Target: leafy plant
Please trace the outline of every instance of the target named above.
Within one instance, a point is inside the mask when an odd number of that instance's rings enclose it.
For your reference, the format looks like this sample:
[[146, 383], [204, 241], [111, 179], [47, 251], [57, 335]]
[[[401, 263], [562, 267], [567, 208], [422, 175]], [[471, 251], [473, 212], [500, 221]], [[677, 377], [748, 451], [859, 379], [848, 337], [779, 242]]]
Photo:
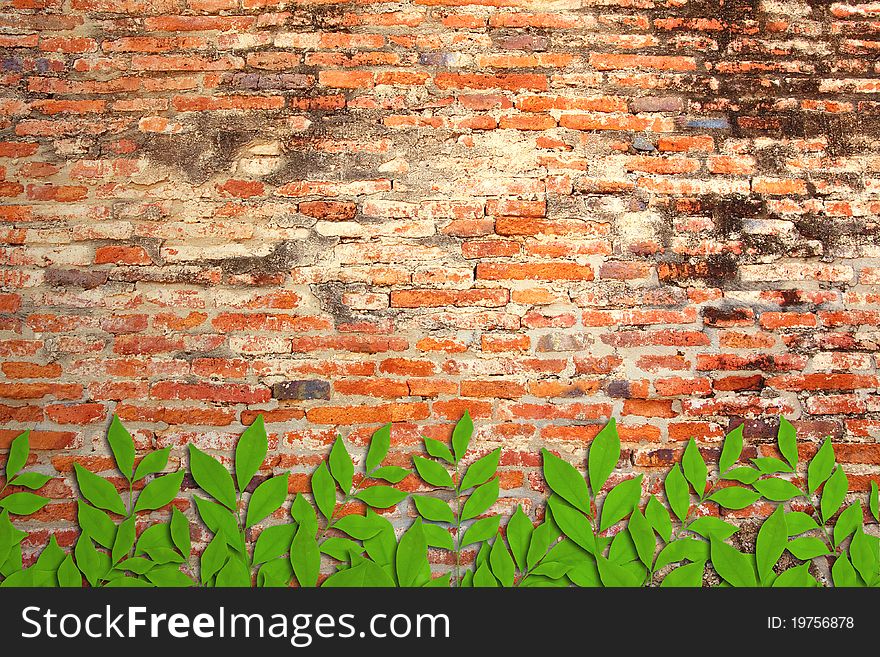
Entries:
[[[55, 572], [47, 567], [50, 555], [40, 563], [39, 567], [23, 568], [21, 544], [28, 534], [14, 527], [9, 515], [24, 516], [32, 515], [41, 509], [48, 503], [50, 499], [28, 491], [38, 490], [47, 484], [51, 477], [35, 472], [23, 472], [30, 452], [29, 431], [25, 431], [11, 442], [4, 472], [4, 482], [0, 490], [0, 562], [1, 586], [57, 585], [53, 578]], [[22, 487], [29, 490], [16, 492], [7, 492], [10, 486]], [[51, 545], [57, 547], [53, 537]]]
[[[114, 483], [75, 463], [74, 471], [81, 497], [77, 502], [77, 519], [81, 532], [73, 552], [73, 565], [84, 575], [90, 586], [191, 586], [193, 580], [180, 568], [190, 556], [191, 550], [189, 519], [174, 507], [168, 522], [152, 524], [138, 536], [137, 531], [138, 514], [148, 513], [167, 506], [178, 497], [185, 472], [181, 470], [167, 474], [159, 474], [166, 468], [170, 451], [168, 447], [148, 453], [136, 463], [135, 441], [115, 414], [106, 436], [116, 465], [128, 487], [122, 496]], [[73, 585], [81, 585], [70, 566], [65, 566], [68, 582]], [[136, 495], [134, 485], [145, 482]]]
[[[297, 496], [292, 509], [294, 520], [299, 524], [290, 552], [290, 560], [297, 580], [301, 586], [315, 586], [318, 580], [321, 553], [339, 561], [335, 572], [324, 584], [328, 586], [382, 586], [407, 585], [398, 576], [398, 545], [392, 523], [372, 510], [391, 508], [405, 499], [408, 494], [390, 485], [400, 483], [410, 472], [404, 468], [382, 464], [390, 448], [391, 424], [386, 424], [372, 435], [364, 463], [365, 474], [355, 482], [353, 461], [341, 437], [337, 436], [327, 461], [321, 463], [312, 475], [311, 482], [312, 497], [323, 521], [321, 528], [316, 514], [301, 495]], [[347, 505], [356, 499], [367, 506], [365, 515], [344, 514]]]
[[[485, 515], [499, 497], [498, 448], [466, 466], [474, 430], [467, 412], [453, 429], [451, 445], [424, 437], [427, 456], [413, 456], [416, 471], [431, 489], [412, 496], [417, 518], [403, 533], [375, 509], [389, 509], [408, 498], [398, 487], [410, 470], [383, 464], [391, 444], [391, 424], [373, 433], [360, 476], [341, 436], [311, 476], [311, 495], [295, 494], [283, 523], [271, 521], [288, 502], [288, 473], [258, 479], [268, 452], [268, 439], [261, 414], [243, 433], [236, 446], [232, 473], [215, 457], [189, 445], [189, 469], [201, 492], [193, 496], [197, 513], [211, 534], [195, 565], [188, 518], [175, 506], [165, 521], [156, 521], [155, 514], [179, 496], [184, 470], [165, 473], [171, 448], [151, 451], [138, 460], [133, 439], [115, 415], [106, 436], [123, 484], [73, 465], [81, 498], [77, 502], [77, 521], [82, 532], [70, 554], [53, 537], [27, 568], [21, 545], [27, 534], [14, 526], [12, 519], [39, 511], [49, 500], [31, 492], [47, 484], [49, 476], [23, 471], [29, 452], [27, 431], [11, 442], [0, 503], [0, 586], [125, 586], [328, 586], [459, 586], [546, 587], [571, 586], [699, 586], [717, 576], [721, 586], [880, 586], [880, 539], [865, 527], [866, 516], [880, 522], [880, 491], [872, 480], [866, 503], [849, 495], [849, 482], [829, 439], [822, 443], [808, 464], [801, 464], [794, 427], [781, 417], [775, 444], [781, 457], [761, 456], [744, 460], [742, 426], [726, 434], [714, 475], [693, 438], [663, 480], [663, 495], [643, 495], [643, 475], [616, 474], [622, 448], [613, 418], [591, 443], [583, 474], [565, 459], [543, 449], [543, 474], [551, 493], [536, 525], [519, 505], [502, 527], [499, 514]], [[742, 528], [715, 515], [745, 508], [761, 500], [772, 510], [757, 530], [752, 552], [736, 548]], [[431, 546], [453, 552], [454, 569], [434, 577], [429, 556]], [[464, 563], [463, 550], [478, 545], [472, 566]]]
[[427, 545], [452, 551], [454, 555], [454, 566], [451, 581], [454, 586], [469, 586], [474, 584], [475, 570], [466, 570], [462, 573], [462, 549], [468, 546], [482, 543], [496, 535], [501, 517], [496, 514], [480, 517], [498, 500], [500, 489], [496, 474], [500, 456], [500, 447], [473, 462], [462, 473], [462, 466], [469, 449], [473, 434], [473, 422], [467, 410], [463, 416], [452, 430], [451, 447], [435, 439], [423, 437], [425, 449], [430, 458], [414, 456], [413, 461], [420, 478], [432, 487], [432, 492], [442, 491], [443, 496], [413, 495], [414, 508], [425, 523], [423, 529]]

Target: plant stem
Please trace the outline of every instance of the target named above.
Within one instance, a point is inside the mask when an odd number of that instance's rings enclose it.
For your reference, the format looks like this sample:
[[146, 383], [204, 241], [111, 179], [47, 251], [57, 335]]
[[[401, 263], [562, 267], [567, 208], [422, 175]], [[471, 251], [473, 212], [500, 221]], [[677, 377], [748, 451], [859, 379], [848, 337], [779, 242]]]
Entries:
[[455, 545], [455, 560], [454, 571], [455, 587], [461, 587], [460, 572], [461, 530], [461, 517], [460, 482], [458, 460], [456, 460], [455, 485], [454, 489], [456, 502], [456, 509], [455, 516], [456, 522]]

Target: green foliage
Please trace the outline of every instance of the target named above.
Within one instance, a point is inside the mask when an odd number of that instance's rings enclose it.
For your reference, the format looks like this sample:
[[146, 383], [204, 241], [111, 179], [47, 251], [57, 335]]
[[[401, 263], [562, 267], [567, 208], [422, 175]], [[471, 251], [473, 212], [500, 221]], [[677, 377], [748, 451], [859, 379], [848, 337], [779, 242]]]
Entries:
[[475, 580], [477, 570], [462, 572], [461, 554], [464, 547], [477, 543], [483, 543], [496, 535], [501, 518], [496, 514], [485, 515], [499, 498], [500, 487], [497, 472], [501, 449], [497, 449], [473, 461], [465, 469], [465, 462], [473, 436], [474, 425], [467, 410], [452, 430], [451, 447], [435, 439], [423, 437], [425, 451], [430, 458], [417, 455], [413, 457], [414, 466], [420, 478], [431, 487], [435, 497], [422, 495], [414, 496], [415, 509], [419, 516], [418, 525], [425, 523], [422, 530], [427, 546], [453, 551], [455, 563], [451, 581], [453, 586], [473, 585], [487, 577], [484, 572]]
[[[386, 461], [391, 445], [391, 424], [375, 430], [363, 457], [355, 459], [340, 436], [311, 476], [309, 495], [298, 493], [290, 500], [288, 472], [264, 474], [269, 443], [262, 415], [243, 432], [229, 461], [189, 444], [189, 471], [197, 487], [190, 499], [210, 538], [194, 553], [185, 499], [179, 499], [186, 470], [167, 471], [170, 447], [139, 454], [133, 438], [115, 415], [106, 436], [119, 474], [101, 475], [76, 462], [72, 469], [79, 491], [76, 518], [81, 534], [67, 551], [52, 537], [32, 564], [21, 552], [27, 533], [15, 527], [15, 517], [35, 514], [49, 501], [35, 492], [48, 483], [50, 476], [25, 470], [29, 452], [27, 431], [10, 443], [0, 497], [0, 586], [318, 586], [484, 586], [491, 587], [636, 586], [692, 587], [717, 577], [723, 586], [810, 587], [822, 584], [847, 587], [880, 587], [880, 539], [865, 519], [880, 520], [878, 482], [871, 480], [866, 499], [854, 497], [829, 439], [821, 443], [809, 463], [800, 463], [795, 427], [781, 417], [775, 445], [781, 458], [765, 455], [745, 460], [742, 425], [725, 435], [717, 465], [707, 464], [697, 439], [690, 439], [662, 481], [646, 482], [643, 476], [617, 470], [621, 454], [620, 439], [613, 419], [595, 436], [583, 464], [543, 449], [543, 472], [549, 494], [543, 509], [535, 509], [536, 524], [519, 504], [507, 520], [491, 511], [501, 495], [498, 468], [502, 449], [473, 453], [474, 424], [467, 412], [453, 429], [449, 444], [424, 437], [424, 453], [411, 457], [422, 488], [412, 496], [397, 486], [412, 472]], [[742, 529], [728, 517], [759, 502], [767, 514], [754, 535], [754, 552], [743, 551]], [[417, 519], [400, 531], [380, 512], [410, 499]], [[451, 550], [455, 561], [450, 573], [432, 573], [431, 550]], [[465, 550], [477, 554], [472, 564], [464, 561]], [[662, 494], [643, 494], [662, 485]]]

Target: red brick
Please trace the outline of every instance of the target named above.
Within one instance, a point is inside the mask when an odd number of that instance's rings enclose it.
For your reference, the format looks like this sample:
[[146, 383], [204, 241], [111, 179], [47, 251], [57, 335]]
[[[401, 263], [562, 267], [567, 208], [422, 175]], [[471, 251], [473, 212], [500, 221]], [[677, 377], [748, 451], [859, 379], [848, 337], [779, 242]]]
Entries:
[[579, 265], [572, 263], [549, 263], [513, 264], [479, 263], [477, 267], [477, 278], [489, 280], [547, 280], [552, 281], [556, 280], [591, 281], [595, 277], [592, 268], [587, 265]]

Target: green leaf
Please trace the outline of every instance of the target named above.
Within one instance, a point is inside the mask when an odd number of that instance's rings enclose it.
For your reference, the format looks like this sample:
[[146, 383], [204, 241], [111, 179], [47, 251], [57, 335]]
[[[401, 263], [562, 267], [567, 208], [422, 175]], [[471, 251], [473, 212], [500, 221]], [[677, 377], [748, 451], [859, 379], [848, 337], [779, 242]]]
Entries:
[[441, 442], [432, 438], [423, 437], [426, 451], [430, 456], [443, 459], [449, 463], [454, 463], [455, 459], [448, 447]]
[[134, 481], [137, 481], [147, 476], [161, 471], [166, 467], [170, 451], [170, 447], [166, 447], [152, 452], [146, 455], [138, 464], [135, 470]]
[[466, 520], [477, 517], [488, 510], [498, 499], [500, 487], [498, 479], [495, 478], [475, 489], [464, 504], [461, 513], [461, 520]]
[[308, 503], [301, 493], [297, 493], [291, 506], [291, 515], [301, 528], [303, 528], [309, 535], [316, 536], [318, 529], [317, 515], [312, 505]]
[[709, 559], [710, 554], [708, 542], [686, 537], [675, 540], [668, 544], [660, 551], [654, 564], [653, 570], [657, 571], [672, 563], [678, 562], [686, 560], [693, 562], [704, 562]]
[[140, 557], [134, 557], [123, 560], [116, 565], [116, 569], [122, 571], [129, 571], [138, 574], [144, 574], [156, 565], [150, 560]]
[[752, 461], [762, 474], [790, 473], [794, 472], [794, 469], [787, 463], [775, 457], [758, 457], [752, 459]]
[[11, 443], [6, 463], [6, 479], [10, 481], [26, 464], [29, 453], [29, 430], [27, 430], [17, 436]]
[[754, 483], [761, 475], [761, 471], [748, 467], [738, 467], [721, 476], [721, 479], [737, 481], [749, 485]]
[[140, 578], [121, 575], [107, 582], [106, 587], [109, 588], [153, 588], [154, 585], [150, 582]]
[[590, 446], [588, 456], [588, 473], [592, 492], [595, 496], [601, 491], [610, 475], [616, 466], [620, 458], [620, 441], [616, 425], [616, 421], [613, 416], [593, 440]]
[[611, 541], [611, 545], [607, 555], [609, 560], [620, 565], [624, 565], [639, 558], [634, 541], [630, 532], [627, 528], [615, 534]]
[[855, 570], [844, 551], [835, 561], [832, 567], [832, 579], [835, 587], [856, 587], [861, 585]]
[[155, 478], [148, 484], [144, 488], [139, 495], [133, 511], [135, 512], [158, 509], [168, 504], [174, 500], [179, 492], [185, 472], [180, 469], [178, 472]]
[[666, 575], [661, 583], [661, 587], [687, 587], [692, 588], [701, 586], [705, 569], [705, 561], [699, 561], [680, 566]]
[[109, 555], [97, 551], [87, 533], [81, 533], [74, 549], [74, 553], [77, 565], [92, 587], [96, 587], [100, 581], [109, 572], [111, 565]]
[[321, 557], [320, 552], [315, 536], [305, 528], [301, 526], [296, 533], [290, 548], [290, 561], [298, 583], [303, 587], [315, 587], [319, 578]]
[[371, 477], [375, 479], [381, 479], [390, 483], [395, 484], [401, 481], [411, 473], [407, 469], [397, 466], [385, 466], [380, 468], [376, 469], [371, 472]]
[[292, 524], [284, 524], [282, 525], [270, 526], [263, 530], [258, 537], [254, 548], [253, 561], [256, 564], [268, 562], [281, 556], [288, 552], [294, 537], [297, 527]]
[[505, 587], [512, 587], [514, 583], [515, 571], [514, 561], [503, 540], [499, 532], [491, 548], [489, 559], [491, 570], [496, 579]]
[[365, 467], [367, 472], [371, 472], [379, 466], [387, 454], [390, 448], [390, 441], [391, 423], [385, 425], [373, 433], [365, 462]]
[[431, 577], [430, 566], [427, 556], [427, 545], [422, 527], [422, 521], [417, 518], [409, 529], [404, 533], [399, 542], [396, 558], [396, 570], [400, 587], [420, 587], [430, 581]]
[[860, 501], [856, 500], [845, 509], [838, 517], [834, 527], [833, 535], [834, 547], [838, 546], [855, 531], [862, 526], [863, 518], [863, 512]]
[[135, 551], [135, 557], [154, 548], [165, 548], [169, 549], [173, 546], [170, 535], [170, 529], [168, 525], [163, 523], [160, 523], [150, 526], [142, 532], [137, 541]]
[[551, 562], [544, 559], [536, 568], [531, 571], [531, 575], [540, 575], [554, 579], [558, 579], [564, 576], [570, 571], [572, 567], [571, 565], [559, 562]]
[[66, 555], [60, 548], [54, 535], [52, 535], [48, 544], [43, 550], [34, 565], [35, 570], [56, 571], [63, 561]]
[[378, 564], [384, 567], [387, 567], [387, 571], [390, 576], [394, 577], [393, 569], [397, 547], [397, 539], [392, 525], [388, 520], [380, 516], [368, 508], [366, 514], [368, 518], [375, 516], [375, 522], [381, 526], [380, 531], [374, 536], [368, 539], [363, 540], [363, 545], [369, 557]]
[[74, 564], [73, 558], [68, 554], [57, 570], [57, 576], [58, 582], [61, 587], [81, 588], [83, 582], [81, 574]]
[[218, 534], [208, 544], [202, 554], [200, 560], [200, 574], [201, 582], [205, 584], [222, 569], [229, 557], [229, 551], [227, 543], [222, 536]]
[[252, 527], [279, 509], [287, 498], [289, 477], [287, 473], [267, 479], [256, 488], [249, 501], [247, 512], [246, 527]]
[[359, 555], [363, 553], [364, 549], [361, 545], [349, 539], [338, 537], [331, 537], [324, 540], [319, 546], [320, 552], [340, 561], [345, 561], [349, 560], [352, 552]]
[[773, 583], [773, 588], [788, 587], [794, 587], [798, 588], [813, 587], [819, 584], [809, 572], [809, 568], [810, 564], [806, 563], [786, 570], [777, 577]]
[[777, 434], [777, 443], [780, 451], [785, 459], [793, 469], [798, 464], [798, 455], [796, 433], [794, 426], [787, 420], [783, 417], [780, 417], [780, 422]]
[[331, 450], [329, 458], [329, 465], [330, 471], [333, 477], [339, 485], [345, 495], [350, 493], [353, 481], [354, 467], [352, 460], [341, 437], [337, 437]]
[[656, 540], [653, 528], [645, 517], [636, 506], [629, 519], [628, 528], [639, 558], [644, 565], [650, 569], [653, 563], [654, 553], [656, 546]]
[[812, 517], [803, 512], [794, 511], [786, 513], [786, 523], [790, 537], [809, 531], [819, 529], [819, 526]]
[[671, 508], [680, 521], [684, 522], [689, 509], [690, 503], [688, 484], [678, 464], [674, 464], [667, 475], [664, 484], [666, 495]]
[[472, 523], [464, 533], [460, 545], [463, 547], [488, 540], [497, 533], [500, 522], [500, 516], [493, 516], [480, 519]]
[[[211, 532], [222, 535], [229, 546], [240, 551], [241, 539], [236, 518], [230, 511], [221, 505], [202, 498], [198, 496], [193, 496], [200, 517]], [[172, 548], [173, 544], [170, 540], [170, 527], [168, 533], [169, 542], [168, 546]]]
[[361, 490], [354, 496], [371, 507], [383, 509], [392, 507], [405, 499], [408, 494], [392, 487], [381, 485], [376, 485]]
[[684, 451], [682, 458], [682, 465], [685, 477], [691, 485], [698, 497], [702, 499], [705, 495], [708, 470], [707, 466], [696, 444], [695, 440], [691, 437]]
[[331, 518], [336, 505], [336, 484], [325, 462], [322, 462], [312, 475], [311, 484], [312, 491], [315, 502], [322, 515], [327, 519]]
[[184, 559], [177, 551], [169, 547], [147, 547], [146, 551], [150, 558], [157, 564], [178, 563], [183, 563]]
[[523, 571], [527, 569], [527, 555], [534, 528], [531, 521], [523, 511], [520, 505], [517, 506], [516, 510], [508, 522], [506, 529], [506, 535], [512, 554], [519, 569]]
[[132, 481], [134, 467], [135, 453], [135, 446], [132, 437], [122, 424], [117, 415], [114, 414], [108, 431], [107, 438], [111, 448], [117, 467], [122, 474], [128, 481]]
[[420, 456], [414, 456], [413, 459], [417, 472], [422, 479], [433, 486], [444, 487], [454, 487], [453, 481], [447, 470], [440, 464]]
[[423, 529], [428, 546], [451, 550], [454, 550], [453, 539], [449, 532], [444, 528], [437, 525], [429, 524], [423, 524]]
[[52, 479], [51, 476], [33, 472], [25, 472], [11, 479], [8, 484], [27, 488], [31, 490], [36, 490], [42, 487]]
[[636, 587], [641, 586], [643, 578], [639, 576], [636, 572], [623, 566], [617, 564], [602, 556], [597, 556], [596, 560], [600, 577], [604, 586], [609, 587]]
[[[558, 496], [553, 495], [548, 500], [548, 505], [552, 511], [554, 519], [563, 533], [578, 545], [591, 554], [597, 554], [596, 538], [589, 521], [579, 510], [573, 508]], [[529, 560], [532, 556], [532, 551], [530, 546]], [[533, 543], [535, 540], [535, 535], [533, 535]], [[536, 535], [540, 528], [536, 529]]]
[[765, 498], [769, 500], [778, 502], [787, 501], [803, 495], [802, 491], [789, 481], [771, 476], [770, 478], [760, 479], [753, 483], [754, 488]]
[[334, 523], [333, 527], [341, 531], [358, 540], [363, 540], [371, 538], [383, 530], [384, 525], [387, 521], [377, 514], [373, 513], [366, 516], [362, 516], [353, 514], [342, 517]]
[[871, 513], [876, 521], [880, 522], [880, 491], [878, 491], [878, 483], [872, 479], [870, 483], [869, 504], [869, 508]]
[[568, 462], [554, 455], [546, 449], [542, 449], [544, 477], [551, 490], [564, 499], [570, 504], [587, 515], [591, 515], [589, 493], [586, 482], [579, 472]]
[[499, 583], [492, 573], [489, 564], [481, 564], [474, 573], [473, 586], [479, 588], [487, 588], [498, 587]]
[[[194, 586], [192, 580], [178, 569], [176, 565], [162, 565], [154, 568], [146, 573], [146, 577], [150, 583], [158, 587], [167, 588], [181, 588]], [[249, 586], [249, 582], [246, 584], [239, 584], [245, 586]]]
[[815, 492], [823, 482], [825, 482], [831, 474], [835, 463], [835, 459], [833, 449], [830, 438], [826, 438], [808, 466], [808, 482], [809, 492]]
[[860, 526], [856, 531], [849, 546], [849, 554], [852, 565], [866, 583], [871, 583], [876, 576], [878, 567], [878, 559], [880, 556], [878, 549], [878, 537], [867, 535]]
[[263, 414], [258, 414], [252, 423], [241, 435], [235, 449], [235, 472], [239, 492], [244, 492], [254, 476], [258, 471], [266, 457], [268, 450], [268, 443]]
[[474, 426], [469, 412], [466, 410], [461, 418], [458, 422], [453, 430], [452, 439], [452, 446], [456, 461], [461, 460], [467, 452], [473, 433]]
[[454, 515], [447, 502], [436, 498], [418, 495], [413, 495], [412, 498], [419, 514], [425, 519], [430, 521], [451, 523], [455, 521]]
[[[553, 520], [552, 514], [548, 508], [545, 516], [545, 520], [533, 530], [526, 557], [526, 565], [528, 569], [532, 569], [545, 555], [553, 543], [560, 535], [560, 529]], [[573, 514], [577, 514], [586, 523], [586, 519], [581, 514], [557, 498], [561, 505], [562, 503]], [[591, 547], [595, 553], [595, 537], [592, 537]], [[592, 533], [589, 529], [589, 523], [587, 523], [587, 529]], [[569, 540], [570, 544], [575, 541]]]
[[189, 520], [178, 508], [172, 507], [172, 515], [170, 523], [170, 532], [172, 540], [175, 546], [185, 558], [189, 558], [191, 551], [191, 540]]
[[332, 575], [325, 580], [321, 587], [363, 588], [368, 587], [393, 587], [395, 583], [382, 567], [371, 561], [365, 560], [357, 565], [340, 571]]
[[449, 588], [451, 585], [451, 573], [446, 573], [438, 577], [431, 579], [424, 587], [439, 588]]
[[806, 561], [809, 561], [819, 556], [824, 556], [830, 553], [824, 542], [815, 537], [800, 537], [789, 541], [786, 548], [795, 558]]
[[788, 533], [785, 518], [785, 512], [783, 506], [777, 506], [775, 510], [762, 524], [757, 535], [755, 553], [759, 580], [765, 582], [773, 571], [774, 566], [788, 545]]
[[708, 499], [717, 503], [724, 508], [737, 510], [745, 508], [753, 504], [761, 498], [760, 493], [738, 486], [730, 486], [717, 490], [711, 494]]
[[600, 531], [603, 531], [630, 514], [641, 498], [643, 474], [636, 477], [625, 480], [616, 485], [607, 495], [603, 504], [601, 512]]
[[[237, 556], [233, 554], [216, 576], [216, 587], [226, 587], [249, 588], [251, 584], [250, 574], [246, 564]], [[147, 575], [148, 579], [154, 577], [158, 569], [153, 569]]]
[[111, 555], [113, 564], [117, 563], [123, 558], [127, 556], [133, 547], [136, 539], [135, 526], [136, 518], [133, 515], [125, 520], [119, 525], [113, 545]]
[[710, 551], [712, 564], [716, 571], [726, 582], [735, 587], [757, 587], [757, 582], [754, 564], [751, 556], [740, 552], [715, 536], [710, 536]]
[[462, 480], [459, 490], [464, 491], [470, 488], [481, 485], [490, 479], [496, 473], [499, 461], [501, 449], [498, 448], [471, 464]]
[[723, 473], [730, 469], [739, 459], [741, 455], [743, 447], [743, 425], [742, 423], [726, 435], [719, 461], [719, 470]]
[[96, 507], [107, 510], [125, 516], [126, 512], [122, 499], [113, 484], [105, 480], [79, 465], [75, 463], [74, 468], [80, 491], [84, 497]]
[[288, 559], [276, 558], [262, 565], [259, 570], [257, 576], [257, 585], [264, 588], [271, 587], [285, 588], [289, 586], [294, 575], [291, 564]]
[[666, 542], [671, 541], [672, 531], [672, 522], [668, 511], [654, 495], [651, 495], [646, 506], [645, 513], [645, 517], [655, 532]]
[[842, 468], [838, 466], [825, 484], [822, 491], [820, 507], [822, 520], [827, 523], [830, 518], [835, 514], [842, 504], [848, 489], [848, 480]]
[[41, 509], [48, 504], [49, 499], [29, 492], [17, 492], [0, 499], [0, 507], [5, 508], [9, 513], [23, 516], [32, 514]]
[[195, 481], [204, 491], [231, 511], [236, 511], [236, 495], [233, 480], [228, 471], [219, 461], [190, 444], [189, 448], [190, 462], [190, 470]]

